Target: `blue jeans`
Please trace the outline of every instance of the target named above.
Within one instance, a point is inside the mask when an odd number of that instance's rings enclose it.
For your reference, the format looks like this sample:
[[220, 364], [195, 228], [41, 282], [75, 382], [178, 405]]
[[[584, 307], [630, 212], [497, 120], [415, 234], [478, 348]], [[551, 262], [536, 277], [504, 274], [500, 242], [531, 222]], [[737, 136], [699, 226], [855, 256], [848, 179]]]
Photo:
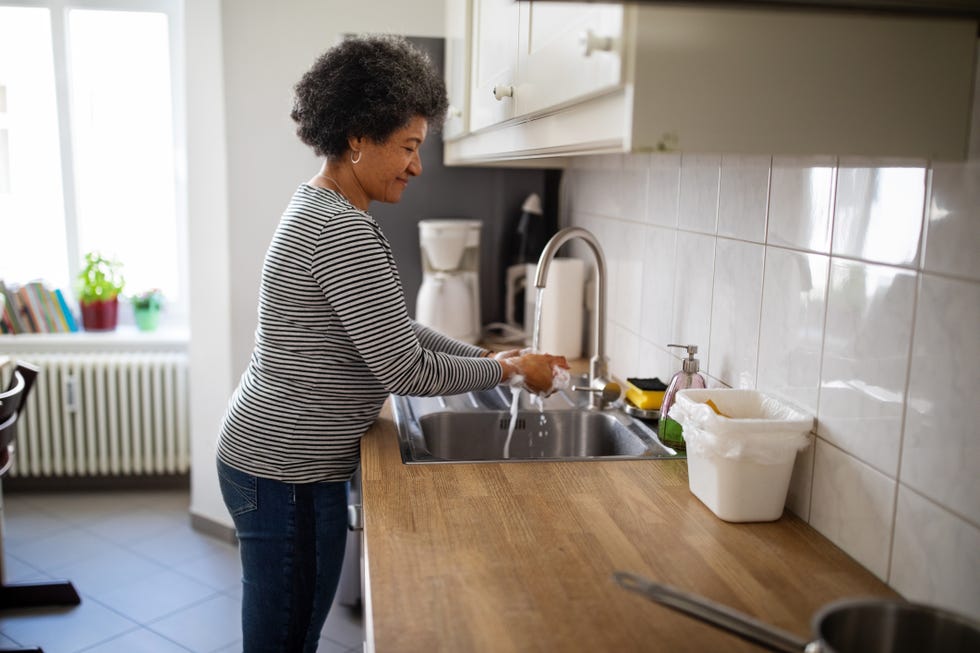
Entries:
[[347, 532], [347, 484], [343, 482], [293, 484], [257, 477], [231, 467], [219, 460], [217, 464], [221, 493], [236, 526], [243, 571], [242, 625], [244, 653], [314, 653], [337, 587], [343, 561]]

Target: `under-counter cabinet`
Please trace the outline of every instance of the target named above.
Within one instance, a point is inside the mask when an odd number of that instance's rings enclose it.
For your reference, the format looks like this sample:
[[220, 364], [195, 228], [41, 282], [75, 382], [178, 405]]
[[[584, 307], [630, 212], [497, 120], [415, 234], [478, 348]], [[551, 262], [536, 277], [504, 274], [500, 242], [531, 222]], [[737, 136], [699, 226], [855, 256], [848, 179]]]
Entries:
[[[460, 10], [460, 0], [447, 0], [457, 36], [446, 69], [458, 71], [448, 80], [451, 94], [463, 95], [460, 126], [446, 133], [446, 162], [458, 164], [513, 161], [607, 152], [677, 151], [799, 155], [822, 154], [962, 159], [966, 155], [977, 43], [976, 20], [807, 11], [556, 3], [548, 1], [473, 0]], [[470, 73], [462, 93], [460, 69]], [[461, 11], [468, 23], [460, 31]]]

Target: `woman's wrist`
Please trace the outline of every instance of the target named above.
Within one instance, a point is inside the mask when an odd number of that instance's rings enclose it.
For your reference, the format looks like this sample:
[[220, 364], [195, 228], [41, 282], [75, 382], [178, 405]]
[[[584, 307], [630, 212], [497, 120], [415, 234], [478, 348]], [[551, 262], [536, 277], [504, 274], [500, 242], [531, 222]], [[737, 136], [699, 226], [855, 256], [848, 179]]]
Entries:
[[501, 365], [502, 373], [501, 382], [506, 383], [513, 377], [519, 373], [519, 369], [514, 363], [507, 359], [498, 359], [498, 363]]

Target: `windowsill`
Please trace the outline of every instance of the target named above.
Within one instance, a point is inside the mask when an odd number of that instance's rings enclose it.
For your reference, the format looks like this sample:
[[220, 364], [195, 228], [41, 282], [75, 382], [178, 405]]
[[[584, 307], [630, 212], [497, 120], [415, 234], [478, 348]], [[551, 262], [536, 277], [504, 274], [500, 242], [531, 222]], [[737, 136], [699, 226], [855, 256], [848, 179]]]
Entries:
[[114, 331], [96, 332], [55, 333], [4, 335], [0, 336], [0, 352], [7, 354], [17, 352], [100, 351], [183, 351], [187, 349], [190, 338], [189, 329], [185, 327], [163, 326], [152, 332], [142, 332], [132, 325], [120, 325]]

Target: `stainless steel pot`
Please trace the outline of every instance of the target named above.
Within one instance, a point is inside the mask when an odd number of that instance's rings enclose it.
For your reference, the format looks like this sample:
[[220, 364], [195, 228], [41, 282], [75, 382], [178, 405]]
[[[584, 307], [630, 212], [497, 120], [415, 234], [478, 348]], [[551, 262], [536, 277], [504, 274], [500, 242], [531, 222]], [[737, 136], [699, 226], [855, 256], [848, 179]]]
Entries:
[[963, 616], [926, 605], [886, 599], [848, 599], [829, 604], [817, 612], [811, 623], [815, 639], [809, 642], [730, 608], [698, 596], [624, 572], [615, 572], [614, 579], [624, 588], [643, 595], [656, 602], [730, 632], [769, 650], [790, 653], [973, 653], [980, 651], [980, 624]]

